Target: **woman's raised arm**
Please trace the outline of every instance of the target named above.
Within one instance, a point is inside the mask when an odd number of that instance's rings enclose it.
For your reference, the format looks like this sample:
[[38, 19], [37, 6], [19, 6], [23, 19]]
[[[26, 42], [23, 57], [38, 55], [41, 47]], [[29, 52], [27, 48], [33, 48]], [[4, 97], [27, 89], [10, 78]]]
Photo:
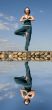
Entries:
[[20, 22], [23, 22], [26, 18], [23, 16], [20, 18]]
[[30, 15], [29, 20], [35, 21], [35, 17], [33, 16], [31, 16]]

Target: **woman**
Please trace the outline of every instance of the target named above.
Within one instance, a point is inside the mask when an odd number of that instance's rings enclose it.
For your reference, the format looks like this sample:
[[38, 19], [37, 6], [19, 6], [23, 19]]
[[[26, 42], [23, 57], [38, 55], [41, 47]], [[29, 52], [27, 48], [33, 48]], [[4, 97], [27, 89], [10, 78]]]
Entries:
[[30, 43], [32, 31], [32, 28], [31, 21], [34, 21], [36, 19], [34, 17], [30, 15], [30, 11], [31, 12], [29, 8], [27, 6], [24, 11], [25, 15], [20, 18], [20, 22], [23, 22], [23, 24], [22, 28], [19, 29], [15, 31], [15, 35], [19, 35], [26, 36], [26, 39], [25, 50], [28, 51], [28, 48]]
[[24, 85], [22, 86], [24, 87], [20, 89], [20, 94], [22, 97], [24, 101], [24, 104], [28, 105], [30, 102], [32, 98], [33, 100], [33, 98], [36, 94], [34, 90], [32, 90], [32, 79], [30, 69], [28, 63], [28, 61], [25, 62], [26, 75], [24, 76], [18, 77], [14, 77], [15, 82], [18, 84]]

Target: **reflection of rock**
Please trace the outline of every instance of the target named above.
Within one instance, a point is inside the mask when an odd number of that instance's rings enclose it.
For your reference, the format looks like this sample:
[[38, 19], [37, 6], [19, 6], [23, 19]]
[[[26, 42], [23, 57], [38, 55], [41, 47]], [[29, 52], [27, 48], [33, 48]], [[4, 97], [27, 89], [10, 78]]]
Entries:
[[39, 61], [52, 61], [52, 51], [27, 51], [29, 52], [21, 51], [0, 51], [0, 60], [12, 61], [15, 60], [13, 61], [17, 60], [21, 61], [22, 60], [26, 60]]
[[0, 52], [0, 60], [4, 59], [4, 53]]

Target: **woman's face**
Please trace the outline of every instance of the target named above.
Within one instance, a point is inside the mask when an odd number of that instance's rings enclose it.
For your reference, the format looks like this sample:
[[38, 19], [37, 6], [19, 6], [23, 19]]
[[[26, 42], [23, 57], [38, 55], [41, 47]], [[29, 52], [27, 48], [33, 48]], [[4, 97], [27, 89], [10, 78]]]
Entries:
[[27, 7], [25, 10], [25, 14], [28, 15], [30, 14], [29, 9]]

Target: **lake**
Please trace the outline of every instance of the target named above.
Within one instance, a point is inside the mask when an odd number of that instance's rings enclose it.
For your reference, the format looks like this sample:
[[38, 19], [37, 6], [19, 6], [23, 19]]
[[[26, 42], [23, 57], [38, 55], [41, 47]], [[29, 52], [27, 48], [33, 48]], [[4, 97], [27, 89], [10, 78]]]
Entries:
[[[26, 62], [22, 61], [0, 61], [0, 110], [25, 110], [23, 109], [27, 110], [25, 109], [30, 110], [52, 110], [52, 63], [50, 62], [36, 62], [30, 61]], [[32, 89], [35, 93], [35, 96], [30, 99], [30, 103], [26, 105], [24, 102], [24, 100], [20, 92], [20, 91], [23, 87], [24, 90], [25, 86], [27, 88], [28, 86], [28, 89], [30, 84], [31, 91]], [[21, 79], [16, 82], [14, 78], [18, 77], [23, 78], [21, 77], [26, 78], [23, 76], [26, 76], [26, 74], [29, 79], [28, 81], [28, 84], [21, 80]], [[29, 78], [31, 76], [32, 80], [30, 80], [30, 78]], [[28, 75], [30, 74], [30, 76], [29, 76]]]

